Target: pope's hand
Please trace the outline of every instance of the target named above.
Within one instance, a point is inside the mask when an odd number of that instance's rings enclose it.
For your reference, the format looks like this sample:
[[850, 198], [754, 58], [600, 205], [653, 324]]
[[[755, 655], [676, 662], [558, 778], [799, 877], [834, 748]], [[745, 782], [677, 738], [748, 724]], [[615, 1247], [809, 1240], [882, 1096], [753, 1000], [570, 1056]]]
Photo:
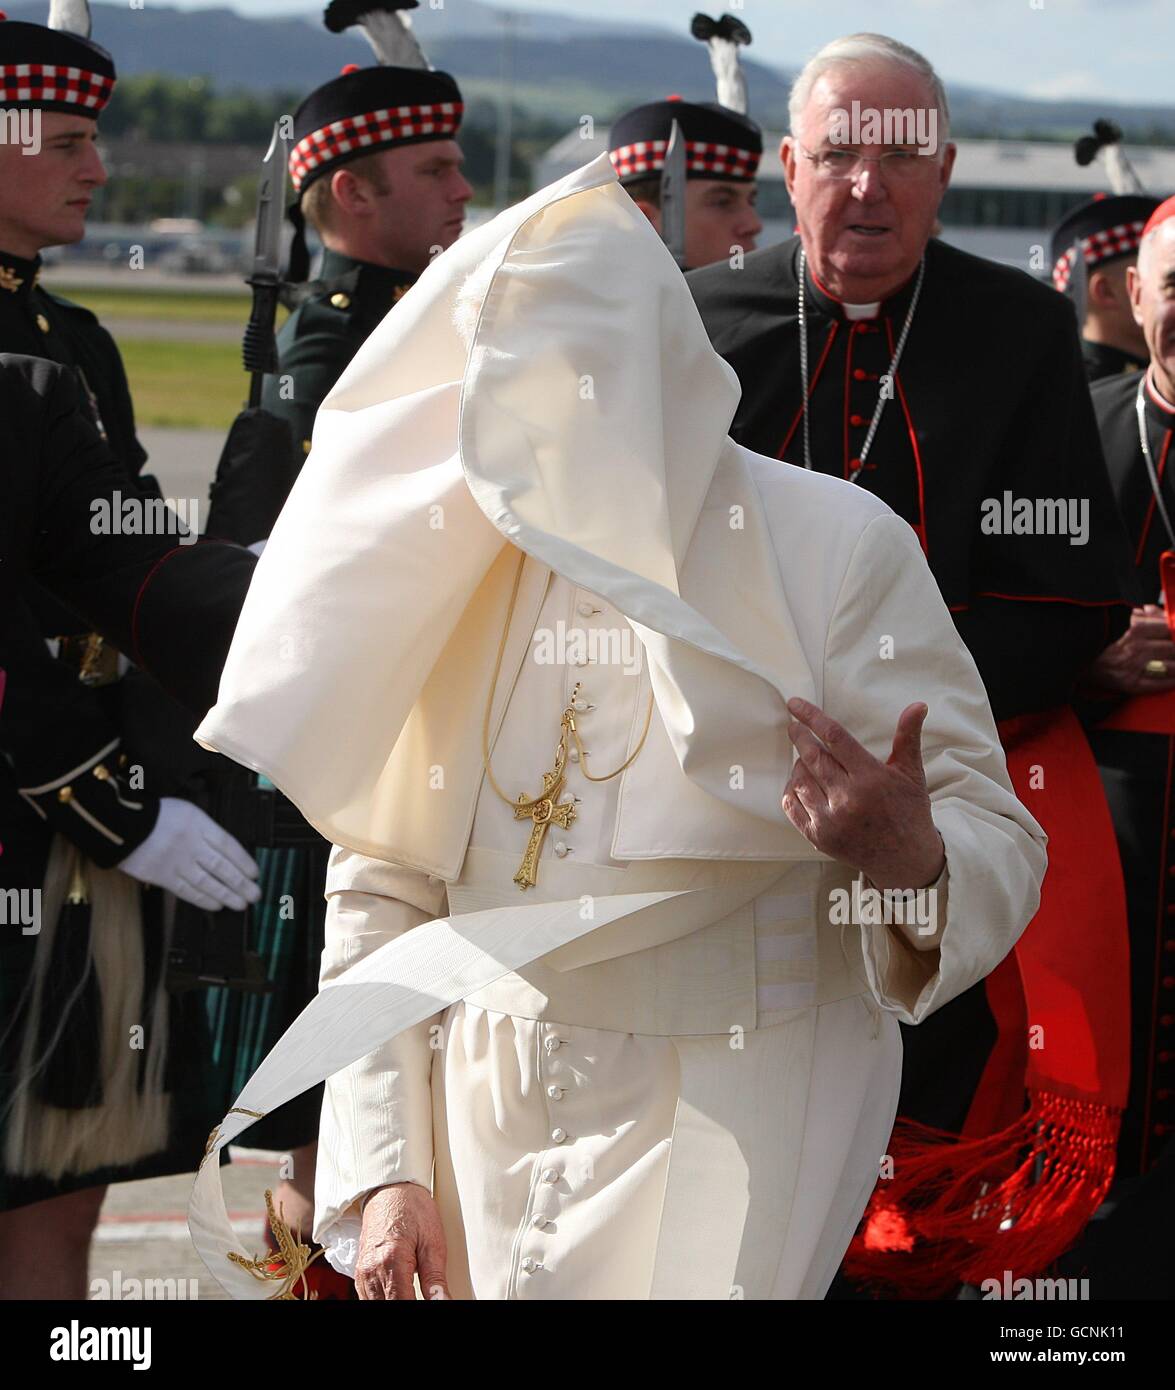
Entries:
[[356, 1292], [361, 1300], [416, 1300], [412, 1276], [417, 1275], [424, 1298], [442, 1301], [451, 1299], [446, 1280], [447, 1246], [439, 1211], [430, 1193], [416, 1183], [404, 1182], [381, 1188], [369, 1198], [363, 1210], [361, 1236], [355, 1271]]
[[841, 725], [812, 703], [794, 698], [787, 704], [796, 721], [788, 729], [797, 757], [781, 803], [790, 821], [816, 849], [865, 873], [875, 887], [907, 890], [925, 887], [937, 880], [945, 864], [943, 842], [933, 822], [921, 752], [921, 730], [928, 711], [924, 704], [910, 705], [899, 717], [890, 756], [884, 764], [872, 755]]

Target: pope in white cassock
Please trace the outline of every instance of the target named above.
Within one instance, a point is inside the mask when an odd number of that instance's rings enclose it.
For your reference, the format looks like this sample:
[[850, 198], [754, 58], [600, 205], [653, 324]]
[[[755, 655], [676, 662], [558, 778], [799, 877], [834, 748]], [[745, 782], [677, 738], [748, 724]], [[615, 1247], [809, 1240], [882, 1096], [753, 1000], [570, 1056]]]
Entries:
[[822, 1298], [874, 1185], [896, 1110], [901, 1052], [898, 1021], [917, 1022], [995, 967], [1033, 915], [1045, 866], [1044, 834], [1012, 793], [985, 694], [908, 526], [863, 489], [747, 452], [726, 437], [739, 394], [734, 373], [711, 349], [683, 277], [603, 157], [489, 222], [438, 257], [362, 348], [318, 414], [310, 456], [260, 561], [201, 742], [269, 776], [333, 844], [321, 991], [254, 1075], [212, 1138], [192, 1196], [192, 1237], [220, 1283], [241, 1298], [274, 1293], [241, 1264], [213, 1155], [262, 1114], [325, 1077], [313, 1234], [366, 1298], [423, 1296], [490, 1299]]

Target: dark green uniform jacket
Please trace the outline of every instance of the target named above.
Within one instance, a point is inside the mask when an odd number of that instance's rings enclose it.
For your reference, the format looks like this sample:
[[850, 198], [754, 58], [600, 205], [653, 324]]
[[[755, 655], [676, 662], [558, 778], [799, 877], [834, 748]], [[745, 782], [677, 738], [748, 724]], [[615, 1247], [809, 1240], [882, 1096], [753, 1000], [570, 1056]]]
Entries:
[[314, 418], [320, 405], [365, 340], [416, 278], [414, 274], [361, 262], [329, 249], [325, 253], [319, 278], [305, 288], [305, 297], [278, 333], [279, 376], [267, 379], [262, 406], [289, 422], [297, 453], [303, 457], [309, 450]]

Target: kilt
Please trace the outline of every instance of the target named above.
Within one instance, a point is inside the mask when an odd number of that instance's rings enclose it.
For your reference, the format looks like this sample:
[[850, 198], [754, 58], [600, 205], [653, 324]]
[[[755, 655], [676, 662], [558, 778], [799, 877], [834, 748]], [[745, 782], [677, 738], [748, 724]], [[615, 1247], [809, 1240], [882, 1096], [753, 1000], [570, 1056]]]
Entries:
[[[213, 1060], [230, 1106], [252, 1073], [317, 991], [326, 909], [324, 886], [330, 845], [324, 841], [312, 847], [258, 849], [255, 854], [260, 870], [261, 897], [250, 915], [249, 947], [263, 959], [267, 978], [277, 985], [272, 993], [256, 994], [216, 987], [204, 991]], [[249, 1147], [284, 1151], [310, 1143], [317, 1138], [323, 1089], [320, 1084], [251, 1126]]]
[[[8, 1172], [0, 1162], [0, 1212], [97, 1186], [192, 1171], [198, 1165], [209, 1132], [231, 1099], [210, 1063], [211, 1045], [201, 991], [170, 995], [168, 1014], [168, 1051], [163, 1084], [172, 1097], [170, 1130], [166, 1147], [132, 1164], [98, 1167], [67, 1173], [59, 1179]], [[19, 925], [7, 924], [0, 931], [0, 1155], [4, 1150], [4, 1131], [18, 1078], [26, 1010], [26, 987], [31, 977], [38, 936], [23, 934]], [[0, 857], [0, 890], [39, 888], [44, 881], [52, 835], [26, 807], [5, 796], [3, 822], [4, 853]], [[150, 887], [141, 893], [145, 946], [149, 969], [162, 969], [164, 894]], [[71, 980], [49, 981], [57, 989], [69, 991]], [[73, 1041], [67, 1032], [62, 1045], [69, 1050]], [[79, 1039], [75, 1049], [89, 1044]]]

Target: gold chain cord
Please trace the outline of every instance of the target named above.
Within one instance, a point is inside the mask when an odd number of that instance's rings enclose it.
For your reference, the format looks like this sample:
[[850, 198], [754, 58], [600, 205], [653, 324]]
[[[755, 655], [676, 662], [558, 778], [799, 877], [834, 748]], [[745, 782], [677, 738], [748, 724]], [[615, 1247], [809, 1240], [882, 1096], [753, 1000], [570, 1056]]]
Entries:
[[[512, 798], [500, 787], [492, 771], [489, 747], [489, 732], [493, 703], [527, 553], [522, 551], [515, 576], [505, 623], [499, 642], [493, 675], [483, 718], [483, 761], [488, 781], [495, 792], [505, 803], [520, 809], [528, 809], [543, 799], [541, 795], [528, 801], [524, 797]], [[654, 696], [651, 690], [643, 731], [636, 748], [625, 762], [608, 774], [594, 775], [587, 770], [585, 753], [577, 730], [573, 703], [562, 712], [560, 737], [555, 756], [555, 771], [560, 773], [565, 765], [567, 733], [571, 734], [579, 754], [580, 769], [586, 779], [595, 782], [607, 781], [623, 772], [635, 759], [642, 749], [649, 733], [654, 705]], [[578, 682], [572, 697], [572, 701], [581, 686]]]
[[[325, 1252], [321, 1249], [311, 1256], [311, 1247], [302, 1241], [300, 1230], [292, 1231], [283, 1214], [274, 1210], [272, 1190], [268, 1189], [264, 1193], [267, 1218], [277, 1245], [277, 1252], [267, 1252], [251, 1259], [232, 1251], [226, 1257], [260, 1281], [281, 1281], [278, 1289], [267, 1301], [306, 1301], [315, 1299], [316, 1294], [309, 1290], [304, 1271]], [[298, 1300], [293, 1287], [300, 1283], [304, 1299]]]

